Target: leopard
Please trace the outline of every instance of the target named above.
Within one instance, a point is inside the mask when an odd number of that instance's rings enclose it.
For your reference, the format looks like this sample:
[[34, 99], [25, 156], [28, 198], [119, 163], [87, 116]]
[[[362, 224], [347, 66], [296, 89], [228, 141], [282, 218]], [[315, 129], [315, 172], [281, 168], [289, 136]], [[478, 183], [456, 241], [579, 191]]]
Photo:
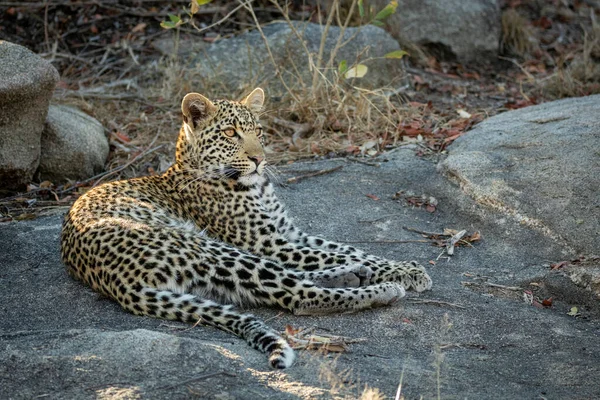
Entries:
[[415, 261], [394, 261], [371, 255], [352, 246], [305, 233], [293, 221], [276, 195], [265, 157], [265, 134], [259, 119], [265, 100], [264, 90], [257, 88], [241, 100], [211, 100], [198, 93], [187, 93], [181, 103], [182, 122], [175, 148], [175, 162], [163, 173], [104, 183], [89, 190], [76, 200], [64, 217], [61, 234], [61, 257], [69, 274], [133, 314], [211, 326], [236, 335], [267, 356], [271, 367], [277, 369], [289, 368], [294, 362], [296, 354], [283, 335], [252, 314], [236, 311], [235, 307], [274, 306], [298, 315], [319, 315], [351, 312], [393, 304], [405, 295], [407, 290], [422, 292], [431, 288], [432, 281], [425, 268]]

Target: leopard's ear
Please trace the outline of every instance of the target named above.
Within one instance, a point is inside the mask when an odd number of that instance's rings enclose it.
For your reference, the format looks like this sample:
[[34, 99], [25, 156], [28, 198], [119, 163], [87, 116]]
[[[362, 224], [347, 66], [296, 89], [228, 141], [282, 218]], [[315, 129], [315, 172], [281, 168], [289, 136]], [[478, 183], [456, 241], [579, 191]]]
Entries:
[[194, 129], [202, 122], [214, 115], [216, 111], [216, 107], [210, 100], [198, 93], [188, 93], [184, 98], [181, 104], [184, 122]]
[[260, 112], [262, 108], [264, 101], [265, 97], [264, 92], [261, 88], [256, 88], [247, 96], [241, 101], [241, 104], [247, 106], [251, 111], [256, 112]]

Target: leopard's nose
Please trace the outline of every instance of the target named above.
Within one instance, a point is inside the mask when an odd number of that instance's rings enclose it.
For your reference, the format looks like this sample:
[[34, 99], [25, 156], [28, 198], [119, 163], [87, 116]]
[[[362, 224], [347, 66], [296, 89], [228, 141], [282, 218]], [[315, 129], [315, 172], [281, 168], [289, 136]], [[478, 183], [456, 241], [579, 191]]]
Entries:
[[256, 167], [258, 167], [260, 163], [264, 160], [264, 157], [258, 156], [248, 156], [249, 159], [255, 163]]

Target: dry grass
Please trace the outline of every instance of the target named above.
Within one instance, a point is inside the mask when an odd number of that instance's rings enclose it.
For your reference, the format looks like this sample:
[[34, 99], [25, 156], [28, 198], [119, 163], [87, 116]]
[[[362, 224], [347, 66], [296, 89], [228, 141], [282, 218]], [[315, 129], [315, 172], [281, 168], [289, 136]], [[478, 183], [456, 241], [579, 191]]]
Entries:
[[[345, 7], [340, 6], [341, 0], [332, 0], [327, 20], [322, 22], [326, 31], [335, 22], [341, 25], [340, 35], [332, 52], [325, 55], [325, 33], [318, 54], [312, 54], [305, 48], [304, 58], [297, 61], [284, 71], [275, 61], [264, 34], [263, 38], [266, 46], [265, 62], [274, 65], [281, 86], [286, 90], [275, 106], [268, 103], [261, 119], [269, 134], [269, 147], [271, 161], [282, 161], [318, 155], [360, 152], [360, 146], [369, 141], [377, 141], [377, 150], [396, 144], [401, 139], [396, 128], [406, 115], [406, 108], [391, 100], [390, 90], [371, 91], [355, 87], [337, 73], [338, 66], [334, 64], [335, 56], [343, 44], [344, 31], [358, 15], [357, 0], [353, 0]], [[157, 69], [161, 84], [148, 88], [149, 97], [168, 99], [166, 106], [173, 110], [177, 110], [180, 99], [189, 91], [202, 91], [210, 97], [238, 99], [255, 87], [253, 82], [245, 82], [245, 87], [238, 93], [231, 93], [218, 82], [207, 80], [198, 69], [191, 68], [182, 59], [170, 58], [160, 62]], [[272, 5], [278, 9], [283, 20], [287, 22], [295, 36], [302, 37], [292, 23], [286, 10], [273, 0]], [[254, 28], [262, 32], [261, 26], [255, 16], [252, 6], [239, 0], [255, 22]], [[312, 72], [312, 80], [301, 79], [298, 71], [308, 66]]]
[[582, 96], [600, 93], [600, 24], [593, 19], [591, 28], [585, 31], [583, 45], [574, 51], [564, 56], [559, 60], [557, 70], [554, 74], [538, 82], [539, 91], [547, 98], [554, 99], [560, 98]]
[[513, 8], [509, 8], [502, 13], [501, 25], [502, 29], [501, 34], [501, 49], [503, 53], [510, 55], [517, 55], [523, 57], [531, 55], [539, 46], [530, 23]]

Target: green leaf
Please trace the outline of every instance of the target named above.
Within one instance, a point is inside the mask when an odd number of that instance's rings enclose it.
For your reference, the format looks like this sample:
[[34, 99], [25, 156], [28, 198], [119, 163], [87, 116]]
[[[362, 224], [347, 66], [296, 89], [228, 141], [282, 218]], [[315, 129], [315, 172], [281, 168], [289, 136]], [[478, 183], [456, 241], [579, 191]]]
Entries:
[[344, 75], [348, 69], [347, 65], [347, 61], [346, 60], [342, 60], [339, 65], [338, 68], [338, 72], [340, 75]]
[[363, 0], [358, 0], [358, 4], [359, 14], [361, 18], [364, 18], [365, 14], [364, 9]]
[[181, 22], [181, 18], [178, 16], [171, 14], [168, 15], [168, 16], [170, 20], [173, 24], [177, 24]]
[[398, 51], [393, 51], [384, 55], [385, 58], [396, 59], [400, 59], [404, 57], [405, 55], [409, 55], [408, 54], [406, 51], [402, 50], [396, 50]]
[[385, 24], [382, 22], [377, 20], [373, 20], [371, 23], [371, 24], [379, 27], [383, 27]]
[[192, 14], [196, 14], [199, 10], [200, 7], [211, 2], [213, 0], [192, 0], [190, 6], [190, 10]]
[[160, 24], [161, 27], [165, 29], [171, 29], [177, 26], [175, 23], [168, 21], [162, 21]]
[[571, 316], [575, 316], [579, 315], [578, 310], [578, 308], [576, 307], [571, 307], [570, 311], [566, 314]]
[[394, 13], [395, 13], [398, 4], [396, 0], [392, 0], [389, 4], [384, 7], [374, 18], [374, 20], [378, 21], [382, 21]]
[[344, 76], [346, 79], [353, 78], [360, 78], [366, 75], [368, 68], [365, 64], [359, 64], [349, 69], [345, 72]]

